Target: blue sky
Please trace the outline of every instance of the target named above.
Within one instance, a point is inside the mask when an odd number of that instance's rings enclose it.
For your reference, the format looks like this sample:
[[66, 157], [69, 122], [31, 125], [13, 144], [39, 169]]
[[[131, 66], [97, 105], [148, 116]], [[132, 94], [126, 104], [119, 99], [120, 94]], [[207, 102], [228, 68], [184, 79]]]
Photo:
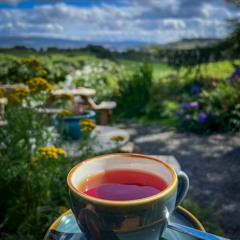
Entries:
[[13, 35], [50, 37], [92, 41], [142, 41], [152, 43], [166, 43], [184, 38], [207, 37], [224, 37], [228, 33], [230, 29], [225, 20], [228, 18], [233, 18], [240, 17], [239, 10], [232, 5], [223, 0], [116, 0], [105, 0], [100, 1], [96, 0], [83, 1], [39, 0], [35, 1], [25, 0], [0, 0], [0, 36]]

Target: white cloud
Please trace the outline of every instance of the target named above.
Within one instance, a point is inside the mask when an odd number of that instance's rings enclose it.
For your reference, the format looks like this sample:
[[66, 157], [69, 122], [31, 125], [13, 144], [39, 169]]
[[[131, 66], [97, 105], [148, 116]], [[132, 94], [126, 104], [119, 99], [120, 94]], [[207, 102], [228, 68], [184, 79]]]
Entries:
[[[218, 0], [218, 5], [215, 0], [201, 1], [195, 2], [188, 0], [170, 0], [166, 1], [154, 0], [132, 0], [121, 0], [122, 5], [114, 5], [112, 1], [106, 1], [100, 4], [86, 7], [82, 6], [71, 5], [61, 2], [53, 4], [37, 5], [30, 9], [11, 8], [9, 9], [0, 9], [0, 34], [3, 35], [9, 34], [14, 35], [18, 34], [25, 35], [51, 36], [70, 39], [91, 40], [139, 40], [151, 42], [166, 42], [188, 37], [221, 37], [227, 34], [227, 30], [225, 27], [225, 18], [229, 18], [239, 15], [236, 11], [222, 0]], [[4, 0], [5, 3], [17, 3], [17, 0]], [[49, 1], [45, 0], [45, 2], [55, 2]]]
[[216, 6], [208, 4], [204, 4], [201, 9], [201, 11], [204, 17], [214, 19], [219, 19], [230, 18], [231, 16], [231, 12], [225, 8], [221, 6]]
[[[175, 13], [179, 10], [180, 4], [179, 0], [171, 0], [165, 1], [153, 0], [149, 0], [148, 4], [150, 8], [154, 8], [164, 10], [170, 11], [174, 13]], [[141, 3], [144, 4], [144, 1]]]
[[176, 30], [182, 29], [186, 28], [186, 25], [184, 21], [183, 20], [173, 19], [164, 19], [163, 21], [163, 25], [169, 27], [167, 26], [172, 27]]

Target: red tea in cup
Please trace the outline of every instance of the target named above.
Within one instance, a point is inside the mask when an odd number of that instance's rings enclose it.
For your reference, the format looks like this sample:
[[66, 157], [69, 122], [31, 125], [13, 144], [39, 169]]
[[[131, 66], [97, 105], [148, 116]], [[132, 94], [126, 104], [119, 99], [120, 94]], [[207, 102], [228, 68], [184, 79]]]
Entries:
[[111, 170], [96, 174], [93, 175], [80, 182], [78, 189], [79, 191], [92, 197], [106, 200], [121, 201], [132, 200], [144, 198], [157, 194], [162, 191], [168, 187], [167, 183], [160, 177], [147, 172], [134, 170], [124, 169], [120, 169], [116, 170]]

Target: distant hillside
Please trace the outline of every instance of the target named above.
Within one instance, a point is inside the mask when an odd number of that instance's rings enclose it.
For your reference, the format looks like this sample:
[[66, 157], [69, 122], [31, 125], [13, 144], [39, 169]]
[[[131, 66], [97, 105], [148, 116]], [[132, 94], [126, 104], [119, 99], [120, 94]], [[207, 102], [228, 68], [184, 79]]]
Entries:
[[195, 38], [193, 39], [183, 39], [179, 41], [167, 43], [168, 44], [161, 45], [162, 48], [172, 49], [176, 49], [182, 50], [187, 49], [191, 49], [199, 47], [205, 47], [213, 45], [220, 42], [221, 40], [222, 39], [210, 38]]
[[145, 52], [149, 50], [149, 45], [153, 46], [157, 48], [178, 49], [180, 50], [185, 49], [192, 49], [198, 47], [205, 47], [216, 43], [220, 41], [220, 39], [199, 38], [191, 39], [183, 39], [179, 41], [167, 43], [168, 44], [150, 44], [145, 42], [135, 41], [126, 41], [112, 42], [108, 41], [102, 42], [95, 41], [95, 42], [73, 40], [53, 38], [37, 37], [8, 36], [0, 36], [0, 48], [10, 48], [18, 46], [21, 46], [38, 50], [42, 49], [46, 50], [48, 48], [53, 48], [51, 47], [62, 49], [76, 49], [83, 48], [90, 44], [93, 45], [99, 45], [112, 51], [116, 51], [121, 52], [131, 49], [141, 52], [141, 51]]
[[95, 45], [100, 45], [112, 51], [123, 51], [129, 48], [141, 47], [147, 44], [145, 42], [133, 41], [109, 42], [111, 41], [100, 42], [96, 41], [95, 42], [71, 40], [65, 39], [51, 38], [37, 37], [33, 37], [11, 36], [0, 36], [0, 48], [9, 48], [19, 46], [23, 46], [29, 48], [33, 48], [37, 50], [42, 49], [46, 50], [47, 48], [52, 47], [58, 48], [61, 49], [77, 49], [85, 47], [90, 44]]

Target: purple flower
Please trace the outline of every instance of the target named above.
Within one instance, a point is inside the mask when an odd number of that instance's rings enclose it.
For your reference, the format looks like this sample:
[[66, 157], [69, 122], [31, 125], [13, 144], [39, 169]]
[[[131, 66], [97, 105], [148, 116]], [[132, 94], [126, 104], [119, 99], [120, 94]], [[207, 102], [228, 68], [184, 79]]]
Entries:
[[240, 76], [240, 67], [238, 67], [234, 73], [235, 77], [236, 77]]
[[185, 114], [187, 115], [184, 115], [183, 120], [186, 121], [190, 120], [191, 118], [189, 114]]
[[191, 102], [190, 105], [192, 107], [198, 107], [198, 102], [194, 101], [196, 102]]
[[237, 67], [234, 72], [230, 78], [234, 80], [235, 79], [240, 77], [240, 67]]
[[207, 116], [208, 117], [206, 113], [202, 112], [201, 112], [198, 117], [198, 122], [202, 124], [203, 123], [207, 120]]
[[189, 107], [189, 103], [185, 102], [181, 104], [181, 108], [184, 109], [188, 109]]
[[193, 85], [191, 88], [191, 93], [194, 93], [192, 94], [197, 93], [201, 91], [201, 88], [197, 85]]
[[176, 116], [179, 117], [181, 116], [181, 112], [180, 111], [176, 111]]

